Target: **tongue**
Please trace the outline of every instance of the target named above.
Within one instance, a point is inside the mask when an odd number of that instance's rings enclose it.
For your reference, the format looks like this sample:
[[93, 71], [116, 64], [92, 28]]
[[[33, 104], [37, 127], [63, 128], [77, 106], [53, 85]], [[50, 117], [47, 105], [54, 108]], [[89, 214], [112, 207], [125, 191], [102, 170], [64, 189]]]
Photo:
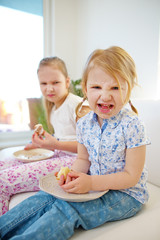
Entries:
[[109, 104], [108, 106], [101, 105], [101, 108], [104, 109], [110, 109], [110, 108]]

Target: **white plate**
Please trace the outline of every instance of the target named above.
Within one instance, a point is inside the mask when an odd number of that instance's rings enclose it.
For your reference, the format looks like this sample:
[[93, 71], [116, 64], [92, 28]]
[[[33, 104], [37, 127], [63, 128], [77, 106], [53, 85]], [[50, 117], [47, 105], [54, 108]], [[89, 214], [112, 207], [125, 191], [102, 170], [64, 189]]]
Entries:
[[53, 173], [49, 174], [48, 175], [41, 178], [40, 179], [40, 189], [56, 197], [57, 198], [67, 201], [74, 202], [82, 202], [91, 200], [96, 199], [100, 197], [106, 193], [108, 191], [95, 192], [91, 192], [84, 194], [74, 194], [65, 192], [59, 185], [57, 180]]
[[51, 157], [54, 155], [54, 152], [49, 150], [40, 148], [35, 148], [37, 149], [25, 150], [20, 150], [13, 153], [14, 157], [17, 159], [22, 161], [23, 162], [30, 162], [43, 160]]

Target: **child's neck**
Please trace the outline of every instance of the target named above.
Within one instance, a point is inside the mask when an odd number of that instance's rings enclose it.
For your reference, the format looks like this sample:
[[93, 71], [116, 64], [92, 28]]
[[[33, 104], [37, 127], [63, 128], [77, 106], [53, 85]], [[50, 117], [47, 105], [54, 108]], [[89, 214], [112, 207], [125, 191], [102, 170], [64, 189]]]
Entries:
[[67, 94], [63, 96], [59, 102], [57, 103], [59, 104], [55, 104], [55, 109], [58, 109], [64, 102], [69, 94], [69, 92], [67, 92]]

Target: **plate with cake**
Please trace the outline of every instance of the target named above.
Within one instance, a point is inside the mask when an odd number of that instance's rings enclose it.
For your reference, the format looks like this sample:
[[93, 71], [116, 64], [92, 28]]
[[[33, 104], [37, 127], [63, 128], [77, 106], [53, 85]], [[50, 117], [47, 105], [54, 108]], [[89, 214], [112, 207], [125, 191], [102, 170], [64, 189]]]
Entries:
[[[109, 191], [91, 191], [87, 193], [83, 194], [78, 194], [70, 193], [66, 192], [59, 186], [57, 178], [58, 180], [60, 176], [57, 177], [53, 174], [55, 173], [52, 173], [40, 178], [40, 184], [39, 182], [40, 189], [62, 200], [72, 202], [83, 202], [93, 200], [98, 198], [102, 196], [106, 193]], [[62, 171], [61, 169], [60, 171]]]
[[34, 148], [36, 149], [24, 150], [20, 150], [13, 153], [13, 156], [17, 159], [25, 163], [26, 162], [31, 162], [38, 161], [50, 158], [54, 155], [54, 152], [46, 149], [40, 148]]

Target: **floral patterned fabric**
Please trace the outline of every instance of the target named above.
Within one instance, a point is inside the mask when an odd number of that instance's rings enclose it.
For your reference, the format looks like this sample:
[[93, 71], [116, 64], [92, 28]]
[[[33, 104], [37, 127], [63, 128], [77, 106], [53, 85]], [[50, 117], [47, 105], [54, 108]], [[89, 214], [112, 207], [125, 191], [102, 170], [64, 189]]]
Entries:
[[4, 161], [0, 161], [0, 216], [9, 210], [8, 209], [9, 201], [11, 196], [17, 193], [31, 191], [38, 191], [39, 189], [39, 178], [48, 174], [49, 173], [59, 171], [60, 167], [62, 166], [66, 166], [71, 167], [72, 163], [76, 159], [76, 155], [56, 150], [54, 155], [52, 158], [40, 161], [28, 163], [23, 163], [13, 158], [9, 158]]
[[[133, 148], [144, 145], [150, 144], [150, 140], [146, 136], [144, 125], [137, 115], [136, 115], [127, 108], [123, 108], [117, 115], [109, 119], [104, 119], [101, 129], [97, 120], [97, 116], [95, 113], [91, 112], [77, 122], [77, 140], [82, 144], [84, 144], [89, 154], [89, 159], [91, 163], [90, 170], [90, 175], [101, 175], [114, 173], [119, 172], [124, 170], [125, 164], [125, 158], [126, 148]], [[145, 203], [148, 199], [148, 193], [146, 185], [147, 175], [147, 171], [145, 166], [142, 173], [142, 174], [138, 183], [133, 187], [128, 189], [120, 190], [126, 193], [133, 197], [141, 203]]]

